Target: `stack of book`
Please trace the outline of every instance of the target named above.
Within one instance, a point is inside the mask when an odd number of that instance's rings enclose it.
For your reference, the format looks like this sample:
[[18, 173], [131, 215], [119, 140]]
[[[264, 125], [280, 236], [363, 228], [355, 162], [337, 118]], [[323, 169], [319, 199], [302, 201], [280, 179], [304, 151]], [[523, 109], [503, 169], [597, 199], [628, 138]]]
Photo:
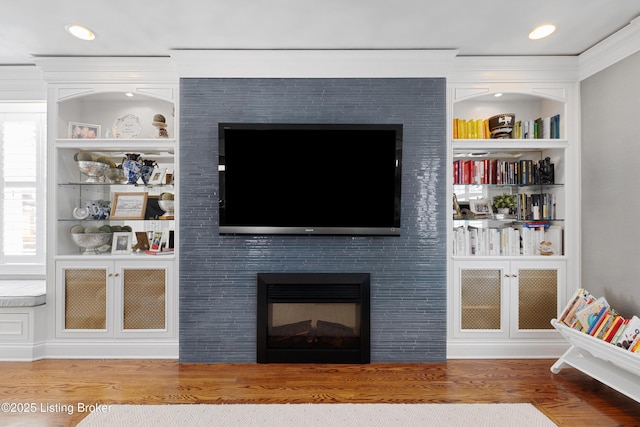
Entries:
[[640, 318], [634, 315], [630, 318], [625, 318], [612, 309], [604, 297], [596, 298], [583, 288], [578, 288], [569, 301], [558, 321], [572, 328], [634, 353], [640, 353]]

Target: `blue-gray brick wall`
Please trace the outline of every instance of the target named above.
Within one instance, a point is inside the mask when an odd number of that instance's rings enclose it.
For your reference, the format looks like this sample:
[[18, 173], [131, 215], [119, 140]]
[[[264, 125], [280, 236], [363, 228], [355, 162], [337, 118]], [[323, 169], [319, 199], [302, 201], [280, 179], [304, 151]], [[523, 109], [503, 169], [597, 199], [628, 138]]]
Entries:
[[[443, 361], [446, 357], [446, 234], [445, 226], [446, 122], [445, 80], [440, 78], [398, 78], [366, 79], [354, 78], [282, 79], [278, 78], [236, 79], [182, 79], [180, 85], [180, 175], [177, 179], [180, 199], [180, 272], [179, 276], [180, 306], [180, 361], [185, 362], [256, 362], [256, 274], [261, 272], [371, 272], [371, 362], [412, 362]], [[300, 236], [224, 236], [218, 234], [217, 122], [360, 123], [400, 123], [404, 125], [401, 222], [402, 235], [398, 237]]]

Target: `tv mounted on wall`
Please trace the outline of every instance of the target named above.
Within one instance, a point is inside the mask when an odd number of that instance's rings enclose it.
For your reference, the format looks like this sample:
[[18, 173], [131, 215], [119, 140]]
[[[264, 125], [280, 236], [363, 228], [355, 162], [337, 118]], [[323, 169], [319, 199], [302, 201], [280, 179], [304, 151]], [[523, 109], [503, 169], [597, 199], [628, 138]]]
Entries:
[[297, 124], [219, 123], [219, 234], [365, 235], [400, 235], [400, 217], [403, 126], [399, 124]]

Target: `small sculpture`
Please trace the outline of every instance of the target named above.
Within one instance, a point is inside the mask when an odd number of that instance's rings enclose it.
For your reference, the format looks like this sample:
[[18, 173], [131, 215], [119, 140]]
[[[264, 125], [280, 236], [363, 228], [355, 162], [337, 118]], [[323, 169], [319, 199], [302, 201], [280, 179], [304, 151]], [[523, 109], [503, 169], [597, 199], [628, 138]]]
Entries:
[[167, 138], [169, 137], [167, 129], [166, 120], [164, 116], [160, 114], [156, 114], [155, 116], [154, 114], [152, 125], [158, 128], [158, 137], [161, 138]]

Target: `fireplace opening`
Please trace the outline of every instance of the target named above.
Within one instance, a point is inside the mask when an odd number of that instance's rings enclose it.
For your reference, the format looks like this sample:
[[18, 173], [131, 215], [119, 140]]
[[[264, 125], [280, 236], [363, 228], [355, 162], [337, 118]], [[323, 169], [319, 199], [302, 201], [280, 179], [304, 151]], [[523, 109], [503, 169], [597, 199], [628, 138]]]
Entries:
[[370, 306], [369, 295], [370, 277], [368, 273], [262, 273], [258, 275], [257, 363], [370, 363]]

